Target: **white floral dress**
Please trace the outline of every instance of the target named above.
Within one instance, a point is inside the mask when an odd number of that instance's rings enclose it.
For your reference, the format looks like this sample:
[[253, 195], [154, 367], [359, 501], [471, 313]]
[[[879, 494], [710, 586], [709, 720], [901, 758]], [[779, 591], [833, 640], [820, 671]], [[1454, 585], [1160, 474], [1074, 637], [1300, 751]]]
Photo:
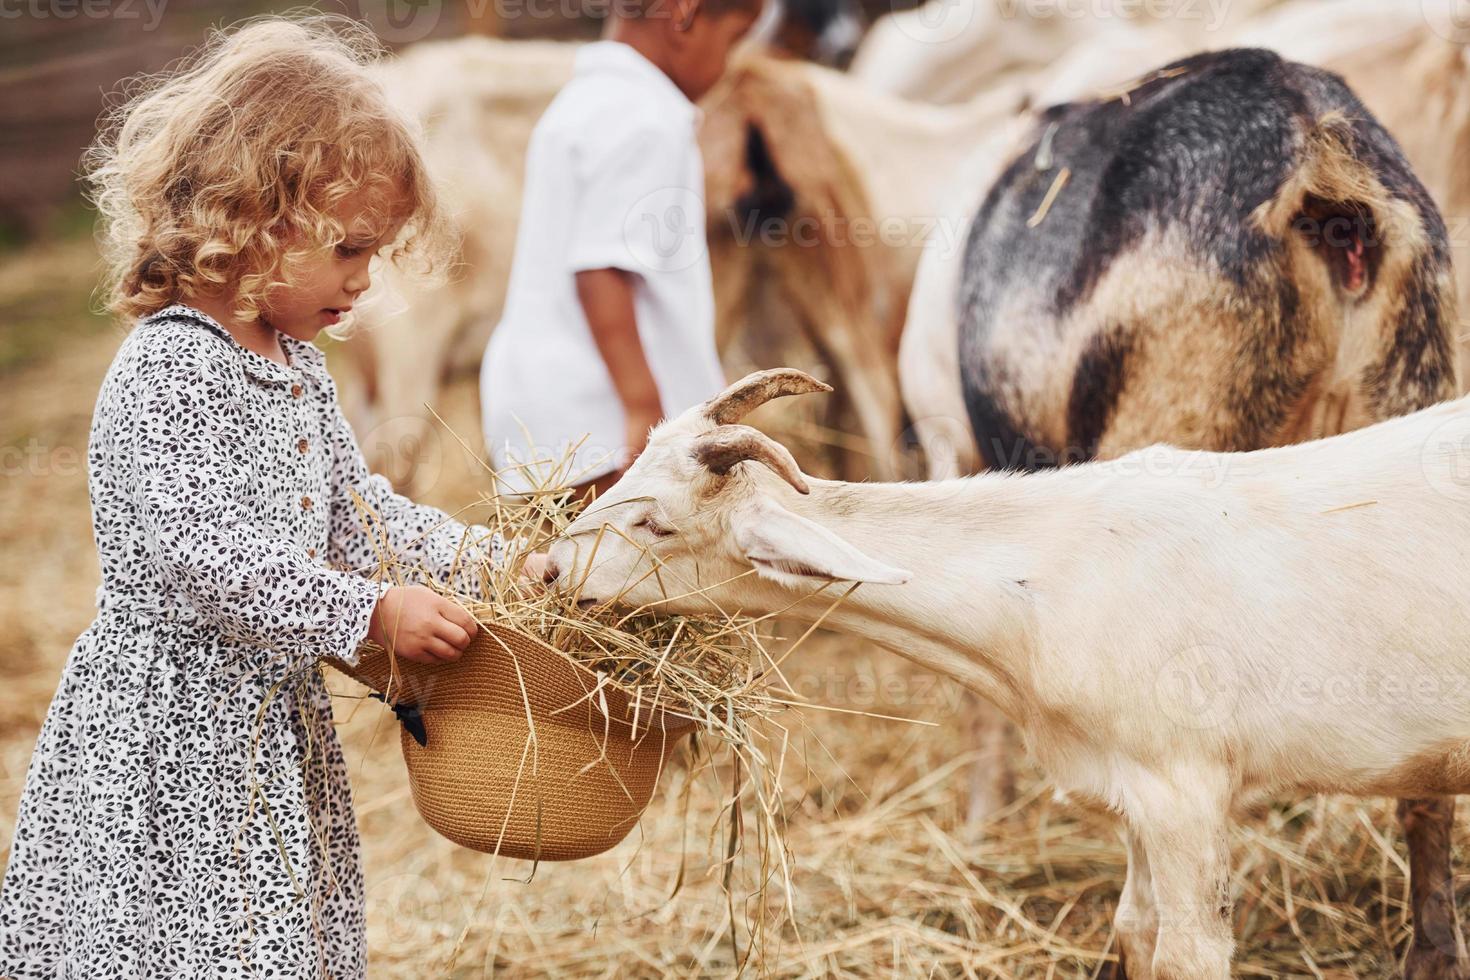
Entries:
[[445, 582], [474, 589], [465, 553], [498, 561], [500, 540], [394, 494], [383, 477], [369, 474], [317, 347], [282, 336], [289, 367], [243, 348], [217, 323], [190, 307], [172, 306], [141, 322], [122, 345], [101, 388], [89, 441], [90, 492], [101, 573], [97, 617], [72, 649], [30, 765], [0, 900], [0, 976], [15, 978], [359, 978], [365, 975], [364, 904], [358, 840], [348, 780], [317, 658], [328, 654], [352, 661], [383, 585], [365, 576], [380, 560], [352, 499], [353, 491], [375, 512], [388, 548]]

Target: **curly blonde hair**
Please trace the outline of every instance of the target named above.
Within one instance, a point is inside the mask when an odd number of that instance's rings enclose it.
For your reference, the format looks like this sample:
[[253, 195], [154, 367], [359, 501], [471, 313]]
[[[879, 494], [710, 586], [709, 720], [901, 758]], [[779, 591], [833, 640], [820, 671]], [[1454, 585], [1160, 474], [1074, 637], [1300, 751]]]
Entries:
[[393, 108], [371, 69], [384, 50], [369, 30], [347, 19], [305, 12], [252, 20], [211, 34], [205, 45], [167, 74], [131, 80], [83, 161], [90, 199], [100, 212], [99, 242], [107, 268], [107, 307], [125, 320], [144, 316], [192, 294], [232, 296], [236, 315], [251, 321], [261, 316], [270, 290], [287, 284], [313, 255], [342, 241], [346, 231], [332, 213], [344, 198], [363, 190], [376, 205], [367, 216], [384, 231], [403, 223], [384, 257], [427, 274], [441, 269], [454, 244], [420, 151], [416, 124]]

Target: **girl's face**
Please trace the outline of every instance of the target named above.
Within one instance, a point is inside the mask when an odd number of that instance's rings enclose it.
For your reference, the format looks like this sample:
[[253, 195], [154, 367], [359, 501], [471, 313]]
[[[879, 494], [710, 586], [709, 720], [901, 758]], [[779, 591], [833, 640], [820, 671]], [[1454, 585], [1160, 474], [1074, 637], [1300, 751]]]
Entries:
[[309, 343], [324, 329], [339, 322], [371, 284], [369, 265], [375, 254], [395, 239], [402, 226], [401, 220], [386, 228], [380, 216], [389, 210], [381, 207], [381, 194], [371, 195], [367, 190], [360, 190], [342, 200], [334, 214], [346, 230], [345, 238], [311, 258], [293, 282], [272, 292], [266, 304], [264, 319], [275, 331]]

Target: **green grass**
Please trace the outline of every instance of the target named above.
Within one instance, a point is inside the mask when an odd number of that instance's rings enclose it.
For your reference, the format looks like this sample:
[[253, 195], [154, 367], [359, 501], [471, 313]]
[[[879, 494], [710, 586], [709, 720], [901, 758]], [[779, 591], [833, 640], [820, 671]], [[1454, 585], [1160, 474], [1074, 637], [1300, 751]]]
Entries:
[[63, 344], [77, 337], [99, 336], [109, 327], [109, 318], [94, 312], [92, 295], [99, 271], [90, 246], [75, 243], [62, 246], [40, 246], [7, 253], [0, 260], [0, 377], [48, 359]]
[[36, 294], [17, 298], [13, 301], [0, 301], [0, 366], [0, 376], [8, 375], [20, 369], [45, 360], [64, 341], [73, 337], [101, 333], [110, 322], [107, 318], [94, 315], [86, 309], [87, 295], [82, 296], [83, 304], [79, 307], [67, 298], [50, 294]]
[[8, 221], [0, 216], [0, 257], [19, 252], [25, 244], [25, 233], [19, 224]]

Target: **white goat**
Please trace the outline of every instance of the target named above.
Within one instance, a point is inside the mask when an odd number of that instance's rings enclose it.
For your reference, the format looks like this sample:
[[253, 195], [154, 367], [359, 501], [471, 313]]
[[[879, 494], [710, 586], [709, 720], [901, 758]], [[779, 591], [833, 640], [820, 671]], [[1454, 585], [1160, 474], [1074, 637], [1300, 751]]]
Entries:
[[1244, 454], [1213, 454], [1154, 447], [1109, 461], [1022, 476], [995, 474], [925, 484], [848, 484], [807, 479], [784, 447], [737, 420], [771, 397], [827, 389], [798, 371], [753, 374], [710, 402], [660, 426], [627, 476], [574, 523], [552, 550], [552, 575], [587, 602], [656, 603], [665, 611], [697, 612], [711, 604], [757, 613], [787, 610], [812, 620], [831, 604], [830, 582], [864, 582], [825, 621], [836, 629], [862, 635], [985, 696], [1014, 720], [1061, 792], [1099, 800], [1123, 815], [1130, 863], [1115, 921], [1129, 977], [1166, 980], [1228, 977], [1231, 950], [1227, 831], [1231, 810], [1267, 795], [1325, 792], [1412, 797], [1470, 792], [1470, 486], [1470, 400], [1456, 401], [1323, 441]]

